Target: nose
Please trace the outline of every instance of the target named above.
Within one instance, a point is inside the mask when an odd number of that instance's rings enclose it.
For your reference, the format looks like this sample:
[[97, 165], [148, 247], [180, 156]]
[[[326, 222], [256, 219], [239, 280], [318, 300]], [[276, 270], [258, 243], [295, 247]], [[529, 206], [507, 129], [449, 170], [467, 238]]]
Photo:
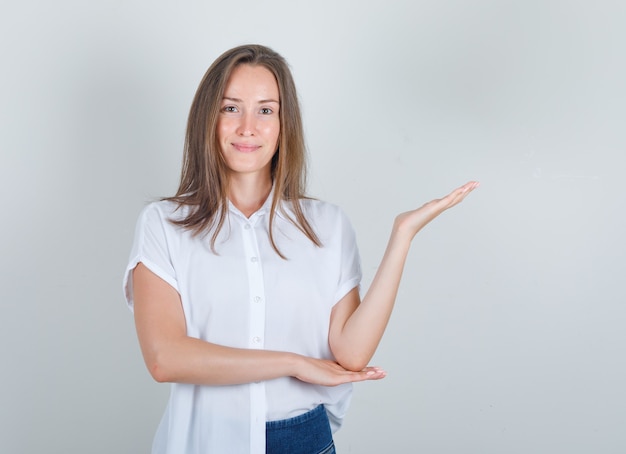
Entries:
[[238, 127], [237, 133], [242, 136], [248, 137], [254, 135], [256, 130], [256, 119], [254, 114], [248, 112], [241, 116], [241, 120]]

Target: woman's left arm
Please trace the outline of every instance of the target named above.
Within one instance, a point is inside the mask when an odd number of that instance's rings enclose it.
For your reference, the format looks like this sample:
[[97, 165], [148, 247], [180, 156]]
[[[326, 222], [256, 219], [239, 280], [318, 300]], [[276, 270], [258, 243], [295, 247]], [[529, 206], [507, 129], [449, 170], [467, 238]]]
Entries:
[[453, 191], [445, 197], [427, 203], [418, 209], [400, 214], [396, 217], [387, 247], [377, 272], [361, 303], [357, 288], [351, 291], [334, 306], [331, 314], [329, 334], [329, 344], [335, 358], [340, 365], [348, 370], [359, 371], [367, 366], [383, 335], [393, 308], [406, 259], [412, 239], [425, 226], [443, 212], [459, 203], [478, 186], [478, 182], [469, 182]]

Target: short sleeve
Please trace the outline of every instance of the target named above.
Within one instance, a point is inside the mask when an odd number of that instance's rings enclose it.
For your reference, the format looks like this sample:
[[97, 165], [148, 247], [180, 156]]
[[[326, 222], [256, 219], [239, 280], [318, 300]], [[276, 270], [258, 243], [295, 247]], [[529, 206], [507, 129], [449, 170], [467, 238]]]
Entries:
[[175, 270], [173, 266], [171, 247], [171, 233], [174, 227], [163, 213], [157, 201], [145, 207], [139, 216], [136, 226], [134, 240], [123, 280], [123, 289], [129, 309], [133, 310], [134, 302], [132, 272], [139, 262], [143, 263], [147, 268], [178, 291], [178, 287]]
[[354, 230], [348, 218], [342, 210], [339, 210], [340, 215], [339, 224], [341, 242], [340, 245], [340, 259], [341, 263], [340, 276], [336, 294], [334, 300], [338, 302], [355, 287], [359, 287], [362, 276], [360, 255], [358, 249]]

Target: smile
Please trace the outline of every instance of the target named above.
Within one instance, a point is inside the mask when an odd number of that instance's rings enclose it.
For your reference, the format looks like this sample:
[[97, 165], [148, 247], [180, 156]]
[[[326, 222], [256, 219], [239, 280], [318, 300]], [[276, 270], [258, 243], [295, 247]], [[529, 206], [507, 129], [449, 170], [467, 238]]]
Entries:
[[259, 145], [248, 144], [240, 143], [232, 143], [231, 145], [238, 151], [245, 153], [248, 153], [253, 152], [257, 150], [262, 147]]

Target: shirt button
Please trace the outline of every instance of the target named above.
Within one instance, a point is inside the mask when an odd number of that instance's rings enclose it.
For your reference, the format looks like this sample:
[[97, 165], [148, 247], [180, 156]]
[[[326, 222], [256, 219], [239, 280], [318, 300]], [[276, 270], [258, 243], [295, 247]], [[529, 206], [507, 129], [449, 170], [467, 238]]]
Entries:
[[251, 228], [250, 224], [245, 224], [244, 228], [247, 230], [251, 229]]
[[257, 257], [251, 257], [251, 262], [255, 263], [259, 260], [258, 259]]
[[254, 302], [256, 303], [260, 303], [262, 299], [260, 296], [255, 296], [254, 298]]
[[259, 344], [261, 340], [261, 338], [257, 336], [256, 335], [253, 339], [253, 341], [255, 344]]

